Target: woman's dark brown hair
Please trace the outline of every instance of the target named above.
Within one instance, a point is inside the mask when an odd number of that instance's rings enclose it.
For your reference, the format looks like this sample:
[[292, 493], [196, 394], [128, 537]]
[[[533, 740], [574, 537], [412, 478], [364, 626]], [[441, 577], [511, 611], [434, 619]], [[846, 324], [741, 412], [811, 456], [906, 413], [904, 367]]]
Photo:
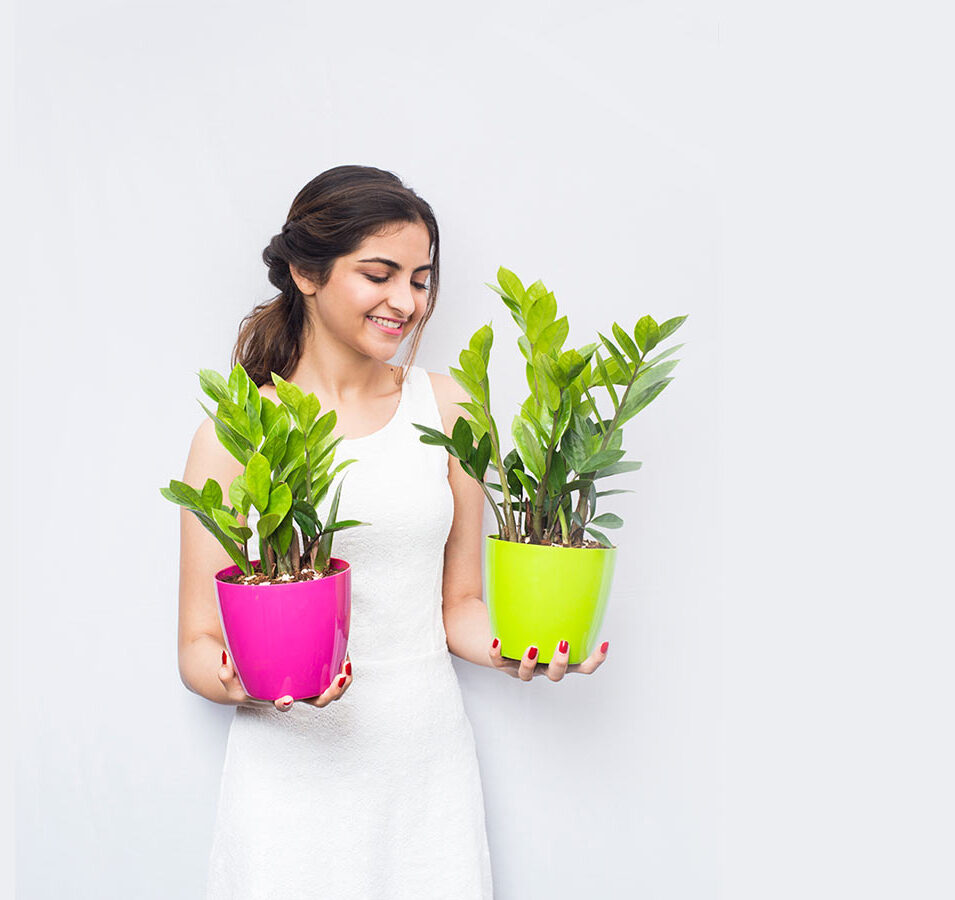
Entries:
[[439, 239], [437, 223], [431, 207], [393, 173], [369, 166], [345, 165], [326, 170], [303, 187], [295, 198], [282, 231], [274, 236], [262, 253], [270, 281], [280, 292], [276, 297], [255, 307], [241, 322], [230, 365], [241, 364], [257, 387], [272, 382], [271, 371], [287, 379], [298, 363], [309, 326], [304, 298], [290, 275], [290, 262], [319, 287], [326, 286], [337, 258], [354, 253], [365, 239], [403, 223], [421, 223], [429, 230], [432, 266], [426, 311], [413, 330], [410, 350], [397, 371], [396, 384], [401, 384], [416, 355], [423, 327], [433, 311], [439, 284]]

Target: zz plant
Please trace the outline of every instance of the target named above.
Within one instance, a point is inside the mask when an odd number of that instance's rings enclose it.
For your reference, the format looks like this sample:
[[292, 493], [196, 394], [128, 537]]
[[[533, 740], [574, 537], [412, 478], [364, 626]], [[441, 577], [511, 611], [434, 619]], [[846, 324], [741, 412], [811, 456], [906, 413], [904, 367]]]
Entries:
[[247, 516], [253, 505], [260, 515], [256, 525], [259, 555], [259, 572], [270, 577], [299, 574], [304, 560], [321, 576], [327, 574], [334, 532], [369, 523], [337, 519], [342, 480], [337, 484], [325, 523], [320, 520], [316, 511], [338, 472], [356, 460], [345, 460], [332, 470], [335, 449], [342, 438], [329, 439], [337, 419], [334, 409], [319, 417], [320, 403], [314, 393], [305, 394], [298, 386], [271, 372], [280, 404], [262, 396], [241, 365], [236, 365], [227, 380], [211, 368], [198, 372], [202, 391], [217, 404], [215, 414], [199, 401], [214, 423], [218, 440], [245, 468], [228, 486], [229, 506], [223, 502], [223, 488], [212, 478], [207, 479], [201, 491], [181, 481], [173, 480], [159, 490], [165, 498], [190, 510], [215, 537], [246, 576], [255, 575], [247, 547], [254, 531], [237, 520], [236, 515]]
[[[624, 521], [612, 512], [596, 514], [598, 498], [632, 491], [617, 489], [596, 491], [597, 480], [641, 468], [642, 462], [623, 460], [622, 426], [655, 399], [673, 379], [669, 375], [679, 360], [663, 361], [684, 344], [675, 345], [651, 357], [650, 353], [682, 324], [688, 316], [674, 317], [659, 324], [649, 315], [642, 316], [629, 333], [615, 322], [611, 328], [616, 343], [598, 331], [607, 358], [602, 357], [595, 342], [576, 349], [562, 349], [569, 330], [567, 316], [558, 317], [555, 297], [539, 279], [525, 289], [517, 275], [502, 266], [497, 272], [498, 285], [485, 283], [500, 295], [522, 333], [518, 339], [530, 392], [512, 421], [510, 432], [515, 448], [502, 457], [501, 435], [492, 414], [488, 368], [493, 336], [491, 322], [477, 330], [459, 356], [460, 368], [450, 367], [450, 373], [472, 399], [458, 404], [471, 415], [458, 417], [450, 435], [414, 422], [423, 443], [444, 446], [469, 476], [478, 481], [495, 515], [500, 540], [529, 543], [584, 547], [585, 531], [607, 548], [613, 546], [601, 529], [619, 528]], [[606, 390], [614, 411], [608, 418], [601, 415], [593, 392]], [[484, 480], [489, 464], [498, 474], [499, 483]], [[490, 491], [503, 495], [497, 501]]]

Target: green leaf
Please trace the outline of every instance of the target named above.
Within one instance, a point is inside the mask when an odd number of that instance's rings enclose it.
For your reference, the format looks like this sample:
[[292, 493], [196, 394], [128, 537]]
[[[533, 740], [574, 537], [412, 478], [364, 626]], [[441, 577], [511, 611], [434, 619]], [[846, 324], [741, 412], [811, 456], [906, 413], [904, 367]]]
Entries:
[[299, 413], [299, 409], [304, 400], [304, 393], [298, 386], [290, 382], [284, 380], [281, 376], [272, 371], [271, 376], [276, 389], [277, 396], [293, 415], [293, 420], [301, 426], [301, 419]]
[[241, 365], [237, 363], [230, 374], [229, 383], [229, 388], [231, 396], [238, 407], [244, 409], [248, 398], [251, 383], [246, 372]]
[[686, 315], [670, 318], [659, 325], [659, 341], [664, 340], [672, 334], [689, 317]]
[[628, 398], [627, 408], [618, 419], [618, 424], [623, 424], [630, 419], [644, 408], [664, 390], [668, 384], [672, 382], [673, 378], [667, 378], [662, 381], [652, 386], [638, 396], [635, 403], [631, 405]]
[[635, 493], [635, 491], [628, 489], [609, 489], [611, 490], [600, 491], [596, 492], [596, 497], [600, 497], [624, 493]]
[[271, 485], [271, 468], [268, 459], [260, 453], [256, 452], [252, 454], [245, 468], [245, 486], [250, 495], [253, 504], [260, 513], [264, 512], [267, 507]]
[[595, 480], [601, 478], [636, 470], [642, 466], [642, 462], [638, 461], [619, 461], [597, 471], [594, 476]]
[[645, 359], [642, 368], [644, 370], [648, 369], [663, 359], [685, 346], [685, 343], [680, 343], [670, 347], [649, 360]]
[[557, 312], [556, 301], [552, 293], [548, 293], [533, 302], [528, 311], [526, 317], [527, 324], [526, 333], [532, 344], [536, 344], [544, 328], [553, 323]]
[[245, 487], [245, 477], [244, 473], [240, 473], [231, 482], [229, 488], [229, 497], [231, 505], [236, 509], [239, 514], [247, 517], [252, 498]]
[[232, 533], [232, 529], [241, 530], [243, 527], [232, 514], [219, 508], [214, 508], [211, 513], [212, 517], [216, 523], [223, 531], [227, 535], [235, 537]]
[[469, 349], [461, 350], [459, 357], [459, 361], [463, 370], [474, 382], [479, 383], [483, 382], [487, 374], [486, 364], [480, 354], [475, 351]]
[[222, 490], [218, 482], [211, 478], [207, 478], [201, 493], [203, 507], [207, 512], [219, 508], [222, 504]]
[[288, 412], [285, 407], [275, 403], [268, 397], [263, 396], [261, 399], [261, 409], [260, 416], [263, 434], [268, 435], [279, 417], [289, 420]]
[[257, 522], [257, 532], [260, 538], [267, 538], [277, 528], [281, 521], [281, 517], [275, 514], [269, 514], [260, 516]]
[[265, 514], [273, 514], [278, 515], [280, 519], [284, 519], [291, 507], [293, 498], [292, 493], [287, 483], [283, 482], [279, 482], [271, 489]]
[[168, 487], [160, 487], [159, 489], [162, 496], [174, 503], [188, 509], [201, 508], [184, 497], [176, 493]]
[[646, 315], [637, 321], [634, 331], [634, 338], [641, 351], [645, 353], [652, 349], [660, 341], [660, 328], [650, 315]]
[[617, 341], [634, 364], [639, 365], [641, 359], [641, 355], [633, 341], [624, 329], [615, 321], [612, 325], [612, 331]]
[[281, 554], [286, 554], [290, 548], [291, 542], [294, 536], [293, 516], [286, 516], [275, 529], [273, 537], [278, 543], [278, 549]]
[[617, 515], [607, 512], [609, 513], [604, 513], [592, 519], [590, 523], [612, 529], [621, 527], [623, 524], [623, 520]]
[[479, 441], [475, 450], [472, 456], [471, 463], [479, 480], [483, 480], [491, 454], [491, 442], [489, 434], [486, 431]]
[[354, 520], [343, 520], [331, 526], [327, 527], [323, 530], [323, 534], [329, 534], [343, 529], [366, 525], [370, 525], [371, 523]]
[[[304, 462], [305, 438], [304, 433], [296, 428], [290, 431], [281, 460], [281, 471], [286, 472], [297, 465]], [[322, 453], [319, 453], [317, 458], [311, 461], [313, 465], [319, 465]], [[281, 478], [278, 480], [285, 480], [285, 478]]]
[[515, 416], [512, 422], [512, 435], [515, 445], [527, 471], [534, 475], [538, 482], [542, 477], [545, 462], [542, 449], [527, 423], [519, 416]]
[[615, 462], [620, 459], [625, 455], [625, 451], [607, 448], [597, 452], [586, 459], [583, 463], [581, 468], [576, 471], [580, 472], [594, 472]]
[[598, 353], [596, 356], [599, 375], [601, 382], [610, 395], [615, 412], [619, 407], [620, 403], [610, 375], [604, 362]]
[[574, 349], [562, 352], [558, 360], [557, 364], [563, 376], [564, 384], [568, 385], [578, 377], [585, 367], [588, 362]]
[[449, 366], [449, 372], [458, 384], [475, 400], [480, 403], [485, 403], [487, 398], [483, 386], [476, 381], [463, 371]]
[[444, 446], [450, 449], [454, 446], [453, 439], [443, 432], [428, 426], [416, 423], [411, 424], [424, 434], [419, 438], [422, 443], [434, 445]]
[[472, 433], [467, 421], [464, 417], [459, 417], [454, 424], [451, 437], [459, 459], [467, 460], [473, 445], [473, 438]]
[[268, 433], [262, 446], [258, 452], [269, 461], [270, 470], [276, 468], [280, 465], [286, 449], [289, 432], [289, 423], [287, 417], [279, 417], [275, 422]]
[[513, 469], [512, 472], [515, 477], [527, 493], [528, 497], [533, 497], [536, 493], [538, 486], [537, 482], [524, 472], [519, 469]]
[[547, 289], [543, 282], [539, 279], [538, 279], [526, 289], [526, 299], [528, 306], [534, 301], [547, 294]]
[[482, 406], [471, 401], [461, 402], [456, 404], [470, 413], [474, 420], [485, 430], [490, 429], [490, 423], [486, 414]]
[[215, 424], [215, 430], [220, 443], [229, 451], [231, 455], [244, 465], [250, 453], [254, 451], [254, 447], [247, 438], [235, 430], [206, 407], [201, 401], [197, 401], [209, 417]]
[[469, 349], [478, 354], [482, 359], [486, 367], [489, 360], [489, 356], [493, 341], [493, 332], [490, 323], [483, 326], [474, 333], [469, 342]]
[[528, 339], [526, 334], [521, 334], [518, 338], [518, 346], [523, 356], [528, 362], [531, 360], [533, 351], [529, 340]]
[[502, 266], [500, 266], [497, 273], [498, 282], [507, 296], [515, 300], [523, 306], [526, 293], [520, 280], [516, 274]]
[[320, 402], [314, 392], [304, 395], [299, 407], [300, 426], [304, 433], [308, 433], [312, 427], [318, 414], [321, 410]]
[[337, 421], [337, 413], [333, 408], [316, 420], [308, 431], [307, 445], [313, 448], [318, 441], [322, 440], [332, 432]]
[[588, 525], [584, 529], [593, 535], [597, 540], [608, 548], [613, 548], [614, 546], [608, 537], [596, 529], [591, 527]]
[[193, 510], [198, 519], [209, 532], [213, 534], [226, 551], [234, 563], [240, 567], [244, 574], [251, 574], [244, 557], [236, 542], [223, 532], [211, 517], [204, 512]]
[[211, 399], [218, 404], [222, 399], [230, 399], [230, 394], [229, 387], [225, 378], [219, 373], [212, 369], [204, 368], [199, 370], [200, 386], [204, 393]]
[[559, 351], [568, 334], [569, 328], [567, 316], [563, 316], [548, 325], [541, 331], [535, 344], [535, 348], [542, 353], [549, 354]]
[[627, 373], [627, 380], [629, 380], [630, 367], [623, 355], [613, 342], [601, 333], [598, 333], [622, 373]]

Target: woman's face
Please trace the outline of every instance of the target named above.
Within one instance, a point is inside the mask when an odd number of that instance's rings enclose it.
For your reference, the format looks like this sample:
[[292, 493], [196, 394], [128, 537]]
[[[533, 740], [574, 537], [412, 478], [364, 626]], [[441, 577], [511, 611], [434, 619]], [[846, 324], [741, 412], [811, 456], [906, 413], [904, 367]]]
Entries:
[[385, 235], [368, 237], [356, 252], [335, 261], [328, 285], [319, 289], [293, 271], [293, 276], [303, 294], [312, 293], [309, 303], [319, 329], [365, 355], [385, 361], [392, 357], [400, 344], [423, 316], [427, 306], [430, 265], [430, 241], [428, 231], [423, 224], [400, 223]]

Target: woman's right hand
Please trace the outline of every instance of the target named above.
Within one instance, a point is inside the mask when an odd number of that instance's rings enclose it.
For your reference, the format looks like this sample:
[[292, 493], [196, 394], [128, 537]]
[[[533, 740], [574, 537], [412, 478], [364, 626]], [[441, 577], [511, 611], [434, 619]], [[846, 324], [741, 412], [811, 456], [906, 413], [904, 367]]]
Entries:
[[[237, 705], [252, 707], [264, 707], [273, 706], [277, 709], [284, 712], [291, 708], [294, 701], [289, 695], [270, 701], [248, 697], [242, 687], [231, 659], [224, 649], [222, 655], [222, 664], [218, 671], [219, 678], [231, 701]], [[352, 682], [352, 667], [349, 658], [346, 654], [340, 673], [323, 693], [315, 697], [302, 699], [298, 701], [321, 709], [333, 701], [341, 698]]]

